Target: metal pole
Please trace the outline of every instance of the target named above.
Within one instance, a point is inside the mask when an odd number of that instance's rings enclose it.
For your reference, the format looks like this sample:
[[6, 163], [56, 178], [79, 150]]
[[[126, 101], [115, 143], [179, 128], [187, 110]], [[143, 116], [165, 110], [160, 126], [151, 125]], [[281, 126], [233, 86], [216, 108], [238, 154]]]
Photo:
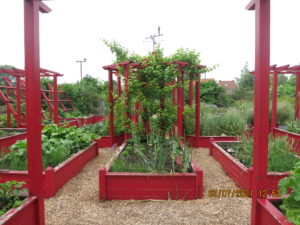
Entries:
[[41, 130], [42, 128], [41, 107], [40, 78], [39, 31], [39, 20], [40, 0], [24, 0], [25, 40], [25, 64], [26, 90], [25, 89], [26, 96], [26, 111], [27, 133], [28, 166], [29, 184], [29, 189], [32, 195], [38, 196], [38, 207], [39, 209], [37, 213], [38, 220], [40, 225], [45, 225], [44, 204], [43, 177], [42, 156], [42, 151]]
[[266, 186], [268, 159], [268, 148], [269, 120], [269, 85], [270, 63], [270, 0], [255, 0], [255, 21], [256, 25], [255, 40], [255, 72], [254, 105], [254, 138], [253, 161], [252, 188], [252, 206], [251, 225], [258, 225], [259, 217], [259, 209], [257, 199], [267, 197], [261, 194]]

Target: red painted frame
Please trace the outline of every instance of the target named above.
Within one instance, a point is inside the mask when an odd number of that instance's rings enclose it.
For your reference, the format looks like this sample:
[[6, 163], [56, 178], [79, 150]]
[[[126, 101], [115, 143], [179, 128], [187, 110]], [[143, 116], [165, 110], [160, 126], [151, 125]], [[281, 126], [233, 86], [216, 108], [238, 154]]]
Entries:
[[[218, 145], [218, 142], [212, 141], [210, 149], [210, 155], [214, 157], [220, 164], [229, 177], [233, 179], [236, 184], [241, 188], [247, 190], [253, 190], [253, 167], [248, 168], [228, 153]], [[286, 177], [291, 173], [287, 172], [268, 172], [266, 178], [266, 185], [264, 190], [268, 190], [270, 194], [271, 192], [277, 190], [278, 190], [278, 183], [280, 179]], [[224, 142], [225, 143], [238, 143], [237, 141], [233, 142], [229, 141]]]
[[20, 225], [18, 224], [27, 225], [37, 225], [41, 224], [37, 222], [37, 216], [39, 212], [38, 201], [37, 197], [29, 197], [20, 207], [14, 208], [10, 210], [0, 217], [0, 224], [5, 225]]
[[[178, 199], [189, 200], [202, 198], [203, 186], [203, 171], [193, 164], [193, 168], [194, 172], [190, 173], [159, 174], [157, 173], [136, 173], [114, 172], [109, 172], [110, 167], [110, 163], [99, 170], [99, 200], [123, 200], [134, 199], [138, 200], [147, 199], [173, 199], [180, 200]], [[117, 153], [116, 158], [126, 146], [126, 144], [123, 144]]]
[[290, 132], [277, 128], [273, 128], [273, 130], [272, 131], [274, 136], [277, 137], [284, 136], [288, 137], [288, 140], [292, 143], [295, 148], [296, 153], [299, 157], [300, 155], [300, 134]]
[[[44, 196], [47, 198], [53, 197], [60, 188], [71, 179], [79, 173], [88, 162], [99, 155], [98, 148], [98, 144], [95, 142], [85, 149], [75, 154], [71, 157], [59, 165], [55, 167], [48, 167], [43, 173], [43, 188], [42, 188]], [[28, 182], [29, 180], [28, 171], [16, 171], [2, 170], [0, 173], [0, 182], [3, 183], [7, 181], [14, 180]], [[24, 186], [28, 188], [28, 184]], [[31, 187], [28, 189], [31, 190]]]
[[271, 203], [279, 200], [277, 199], [258, 199], [258, 203], [257, 205], [258, 209], [257, 209], [259, 212], [257, 220], [257, 224], [259, 224], [266, 225], [264, 224], [273, 225], [293, 225], [292, 223], [288, 221], [288, 219]]
[[190, 147], [197, 148], [210, 148], [211, 146], [211, 142], [214, 141], [219, 141], [217, 142], [226, 141], [236, 141], [237, 139], [237, 137], [233, 136], [196, 136], [186, 135], [185, 137], [185, 141], [187, 142]]

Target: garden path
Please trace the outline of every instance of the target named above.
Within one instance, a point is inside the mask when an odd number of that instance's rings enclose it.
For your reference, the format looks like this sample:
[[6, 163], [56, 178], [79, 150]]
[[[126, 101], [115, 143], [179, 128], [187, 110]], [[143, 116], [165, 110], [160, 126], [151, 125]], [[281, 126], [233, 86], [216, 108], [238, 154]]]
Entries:
[[199, 167], [204, 170], [204, 199], [188, 201], [136, 201], [132, 200], [124, 201], [112, 201], [100, 202], [98, 199], [98, 170], [101, 166], [106, 164], [112, 156], [114, 151], [108, 148], [106, 149], [101, 149], [99, 156], [86, 165], [83, 171], [66, 184], [54, 197], [45, 201], [46, 215], [46, 225], [53, 225], [119, 225], [123, 224], [130, 225], [146, 225], [155, 224], [179, 225], [183, 224], [196, 225], [223, 225], [228, 224], [245, 225], [250, 224], [250, 219], [251, 199], [245, 198], [208, 198], [208, 190], [234, 190], [238, 189], [233, 182], [223, 171], [220, 165], [210, 156], [208, 149], [193, 149], [193, 159]]

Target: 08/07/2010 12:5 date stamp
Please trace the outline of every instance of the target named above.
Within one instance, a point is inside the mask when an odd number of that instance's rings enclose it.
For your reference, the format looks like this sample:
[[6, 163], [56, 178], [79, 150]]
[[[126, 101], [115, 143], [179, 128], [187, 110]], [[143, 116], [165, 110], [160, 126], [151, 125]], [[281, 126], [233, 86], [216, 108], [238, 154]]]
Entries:
[[[230, 190], [208, 190], [208, 197], [221, 198], [245, 198], [252, 197], [252, 190], [240, 189], [232, 190], [228, 189]], [[275, 197], [277, 198], [280, 197], [280, 191], [278, 190], [260, 190], [259, 192], [259, 196], [262, 198], [264, 198], [268, 196]]]

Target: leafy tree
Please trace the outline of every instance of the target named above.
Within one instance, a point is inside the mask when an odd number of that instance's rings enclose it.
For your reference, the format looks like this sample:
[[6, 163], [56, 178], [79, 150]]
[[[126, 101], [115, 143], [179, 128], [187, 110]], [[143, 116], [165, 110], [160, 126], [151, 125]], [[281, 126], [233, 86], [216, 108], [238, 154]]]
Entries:
[[254, 75], [252, 74], [250, 74], [250, 72], [248, 68], [248, 64], [245, 64], [245, 65], [241, 71], [241, 77], [236, 79], [237, 81], [237, 89], [234, 91], [233, 96], [234, 99], [253, 99], [254, 85]]

